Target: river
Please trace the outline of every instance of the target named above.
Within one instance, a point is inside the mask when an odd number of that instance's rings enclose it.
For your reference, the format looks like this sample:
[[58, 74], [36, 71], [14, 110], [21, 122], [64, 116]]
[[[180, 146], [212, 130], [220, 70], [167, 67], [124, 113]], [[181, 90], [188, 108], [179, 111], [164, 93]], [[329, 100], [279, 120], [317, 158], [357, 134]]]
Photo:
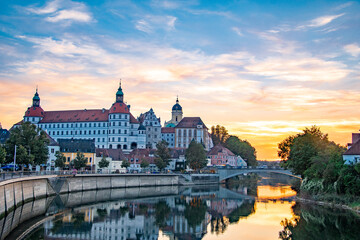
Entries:
[[[128, 189], [115, 189], [98, 192], [88, 192], [58, 196], [54, 198], [44, 200], [40, 203], [28, 203], [33, 212], [37, 210], [39, 215], [32, 217], [20, 224], [10, 232], [6, 239], [73, 239], [105, 239], [109, 240], [146, 239], [250, 239], [260, 240], [283, 239], [359, 239], [360, 233], [360, 217], [354, 213], [350, 211], [300, 203], [295, 202], [295, 194], [289, 186], [287, 177], [279, 177], [275, 175], [265, 175], [259, 180], [235, 182], [225, 185], [186, 187], [171, 187]], [[8, 216], [0, 221], [3, 240], [5, 225], [9, 222], [14, 222], [17, 215], [22, 219], [22, 212], [13, 213], [12, 220]], [[116, 196], [116, 191], [129, 191], [126, 199], [117, 199], [110, 196]], [[17, 211], [26, 211], [24, 206]]]

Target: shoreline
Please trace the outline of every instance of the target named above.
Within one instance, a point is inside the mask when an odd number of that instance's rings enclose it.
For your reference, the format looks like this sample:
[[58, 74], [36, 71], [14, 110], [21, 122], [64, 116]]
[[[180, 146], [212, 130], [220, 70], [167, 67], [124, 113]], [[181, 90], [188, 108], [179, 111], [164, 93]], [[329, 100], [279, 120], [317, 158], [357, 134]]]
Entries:
[[307, 198], [299, 197], [297, 194], [295, 197], [296, 201], [304, 202], [307, 203], [311, 203], [323, 206], [326, 206], [334, 208], [340, 208], [345, 210], [349, 210], [359, 215], [360, 217], [360, 210], [358, 210], [347, 205], [343, 204], [334, 203], [325, 201], [315, 200]]

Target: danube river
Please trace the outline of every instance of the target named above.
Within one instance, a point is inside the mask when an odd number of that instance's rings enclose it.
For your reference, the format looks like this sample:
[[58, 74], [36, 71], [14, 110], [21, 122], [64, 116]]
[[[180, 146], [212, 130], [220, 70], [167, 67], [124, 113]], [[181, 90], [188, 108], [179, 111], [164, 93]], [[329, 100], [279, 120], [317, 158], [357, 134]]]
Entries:
[[[287, 177], [279, 177], [275, 175], [264, 175], [260, 180], [254, 179], [250, 180], [234, 181], [226, 185], [216, 186], [178, 187], [170, 187], [119, 189], [86, 192], [64, 195], [28, 203], [17, 209], [18, 213], [14, 213], [11, 217], [7, 216], [0, 221], [2, 225], [2, 238], [7, 235], [6, 239], [101, 239], [114, 240], [137, 239], [254, 239], [262, 240], [285, 239], [359, 239], [360, 233], [360, 217], [349, 211], [299, 203], [295, 202], [294, 197], [295, 193], [290, 189]], [[21, 223], [14, 229], [6, 233], [5, 225], [15, 221], [16, 216], [22, 217], [23, 211], [27, 211], [29, 219]], [[126, 191], [128, 198], [115, 199], [117, 191]], [[29, 217], [35, 211], [39, 211], [33, 217]]]

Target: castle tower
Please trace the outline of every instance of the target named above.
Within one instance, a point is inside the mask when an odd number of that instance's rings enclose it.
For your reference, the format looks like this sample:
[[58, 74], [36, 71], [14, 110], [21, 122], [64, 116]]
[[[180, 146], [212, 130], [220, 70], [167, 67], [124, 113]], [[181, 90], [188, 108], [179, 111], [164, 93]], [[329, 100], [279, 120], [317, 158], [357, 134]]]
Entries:
[[171, 122], [175, 124], [176, 125], [181, 121], [183, 117], [183, 113], [181, 105], [180, 106], [178, 98], [177, 96], [176, 103], [172, 108], [172, 118]]

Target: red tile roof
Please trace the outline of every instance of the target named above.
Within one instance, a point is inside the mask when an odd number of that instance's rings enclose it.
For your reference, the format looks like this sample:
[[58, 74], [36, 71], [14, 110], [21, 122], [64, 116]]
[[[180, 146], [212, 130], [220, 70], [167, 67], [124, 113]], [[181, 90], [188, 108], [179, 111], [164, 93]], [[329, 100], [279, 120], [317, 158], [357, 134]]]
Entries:
[[129, 110], [128, 106], [125, 103], [115, 102], [111, 107], [109, 111], [110, 114], [115, 113], [130, 113]]
[[135, 118], [130, 112], [130, 123], [134, 123], [137, 124], [135, 123], [139, 124], [139, 121], [135, 119]]
[[108, 121], [108, 117], [109, 111], [104, 109], [88, 110], [84, 109], [86, 110], [78, 110], [56, 111], [46, 111], [44, 114], [44, 118], [39, 122], [42, 123], [51, 123], [56, 122], [54, 123], [63, 122], [93, 122]]
[[207, 129], [206, 125], [203, 122], [200, 117], [184, 117], [176, 126], [175, 128], [197, 128], [198, 125], [201, 125], [204, 126], [202, 127]]
[[29, 107], [25, 113], [25, 116], [28, 117], [44, 117], [44, 110], [40, 107]]
[[235, 154], [230, 151], [230, 150], [225, 147], [224, 147], [220, 144], [218, 144], [215, 146], [209, 151], [208, 156], [213, 155], [218, 155], [218, 153], [222, 153], [229, 156], [235, 156]]
[[101, 157], [103, 156], [112, 158], [113, 161], [121, 161], [126, 159], [126, 157], [121, 149], [107, 149], [100, 148], [96, 149], [96, 157]]
[[162, 127], [161, 129], [161, 133], [175, 133], [175, 128], [171, 127]]

